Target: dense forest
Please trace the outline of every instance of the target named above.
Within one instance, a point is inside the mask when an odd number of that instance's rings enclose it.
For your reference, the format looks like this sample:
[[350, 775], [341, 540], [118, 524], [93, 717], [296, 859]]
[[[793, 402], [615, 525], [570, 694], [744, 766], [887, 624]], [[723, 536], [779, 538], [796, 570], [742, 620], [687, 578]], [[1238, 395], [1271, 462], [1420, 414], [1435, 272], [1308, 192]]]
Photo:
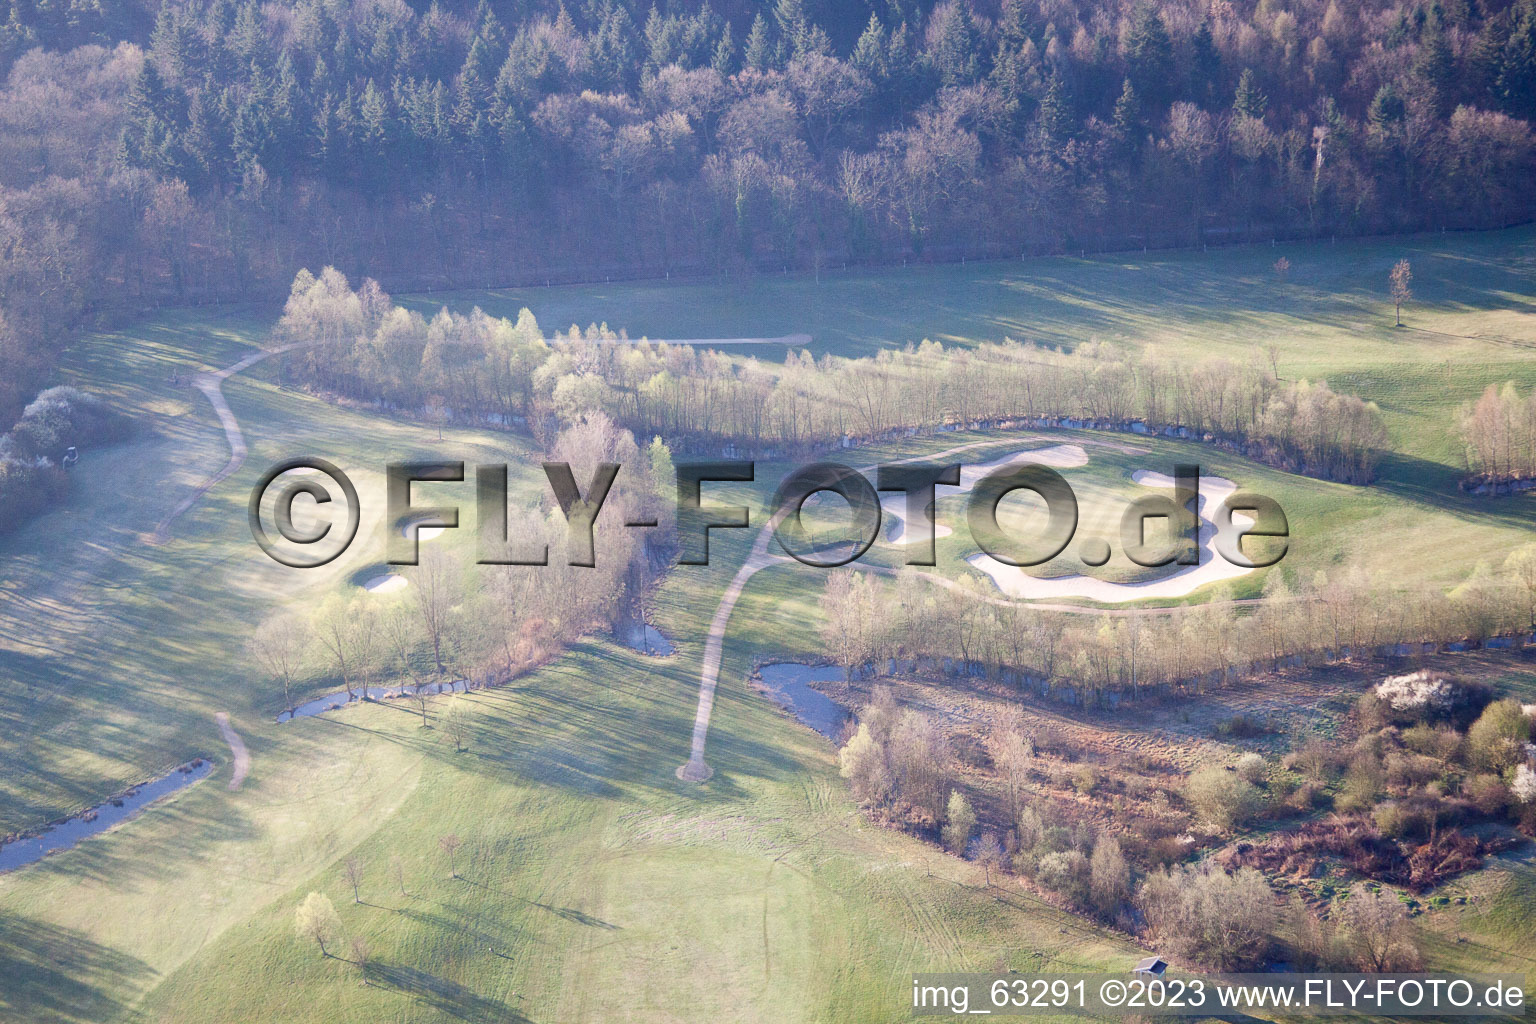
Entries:
[[1097, 248], [1207, 244], [1256, 238], [1500, 225], [1527, 217], [1536, 95], [1536, 1], [1291, 0], [1138, 0], [885, 0], [867, 5], [805, 0], [640, 3], [636, 0], [440, 2], [301, 0], [97, 4], [94, 0], [12, 0], [0, 41], [9, 76], [0, 100], [0, 273], [6, 298], [0, 356], [21, 370], [0, 385], [0, 423], [14, 418], [48, 364], [59, 333], [87, 316], [169, 302], [278, 296], [297, 266], [334, 266], [393, 288], [706, 272]]

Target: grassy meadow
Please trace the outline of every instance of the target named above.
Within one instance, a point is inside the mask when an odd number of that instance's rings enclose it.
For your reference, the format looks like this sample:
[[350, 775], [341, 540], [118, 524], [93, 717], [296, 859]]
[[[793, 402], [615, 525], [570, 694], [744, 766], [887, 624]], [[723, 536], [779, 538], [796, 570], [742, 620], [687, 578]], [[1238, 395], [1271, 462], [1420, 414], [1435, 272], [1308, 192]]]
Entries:
[[[674, 777], [688, 754], [706, 626], [756, 531], [714, 531], [710, 567], [675, 567], [653, 595], [653, 620], [679, 651], [655, 660], [594, 636], [509, 687], [452, 698], [471, 715], [465, 750], [400, 705], [369, 705], [279, 725], [282, 696], [243, 649], [252, 628], [275, 608], [309, 609], [384, 558], [383, 464], [431, 457], [511, 463], [514, 492], [531, 497], [545, 485], [529, 440], [519, 435], [412, 423], [336, 406], [278, 386], [274, 360], [226, 381], [223, 390], [251, 445], [247, 462], [151, 544], [153, 525], [229, 455], [223, 431], [203, 394], [167, 378], [227, 366], [264, 344], [277, 308], [175, 311], [77, 344], [62, 379], [108, 396], [139, 421], [133, 440], [83, 457], [65, 506], [0, 539], [0, 833], [37, 826], [200, 754], [219, 762], [213, 776], [107, 834], [0, 878], [0, 1019], [51, 1022], [658, 1020], [884, 1021], [905, 1017], [910, 971], [1119, 969], [1140, 954], [1130, 942], [1042, 904], [1017, 885], [984, 887], [980, 869], [861, 817], [823, 740], [780, 713], [743, 683], [754, 658], [816, 653], [819, 571], [778, 565], [752, 578], [731, 620], [708, 746], [714, 778], [700, 787]], [[812, 349], [856, 356], [929, 337], [959, 346], [1008, 336], [1068, 347], [1092, 339], [1189, 356], [1241, 359], [1275, 344], [1281, 376], [1319, 378], [1382, 404], [1395, 445], [1378, 484], [1365, 488], [1294, 477], [1203, 446], [1135, 436], [1054, 433], [1040, 444], [1083, 443], [1088, 465], [1063, 471], [1085, 506], [1081, 536], [1110, 538], [1137, 468], [1169, 473], [1180, 460], [1274, 496], [1288, 512], [1294, 542], [1280, 571], [1309, 576], [1360, 564], [1380, 578], [1449, 586], [1531, 537], [1533, 499], [1475, 500], [1453, 490], [1461, 463], [1450, 415], [1491, 381], [1536, 382], [1536, 311], [1530, 294], [1536, 230], [1484, 235], [831, 273], [712, 283], [620, 285], [403, 297], [508, 315], [530, 306], [546, 330], [598, 321], [648, 337], [813, 336]], [[270, 562], [250, 539], [244, 506], [256, 477], [275, 460], [301, 453], [331, 458], [358, 482], [364, 512], [358, 541], [331, 566], [300, 572]], [[1459, 883], [1488, 893], [1456, 926], [1437, 916], [1436, 966], [1507, 968], [1529, 943], [1516, 922], [1536, 897], [1528, 850]], [[348, 936], [367, 940], [367, 970], [295, 938], [292, 909], [311, 890], [332, 898]], [[986, 441], [972, 462], [1035, 443], [960, 431], [847, 454], [858, 466]], [[939, 571], [961, 576], [972, 550], [960, 500], [940, 498]], [[1384, 284], [1392, 261], [1413, 260], [1417, 298], [1394, 330]], [[710, 485], [707, 500], [763, 506], [786, 466], [764, 465], [754, 486]], [[213, 715], [225, 711], [252, 752], [252, 772], [237, 792]], [[417, 502], [458, 502], [466, 541], [474, 524], [471, 484], [418, 487]], [[354, 854], [366, 865], [358, 904], [339, 869]], [[1258, 594], [1264, 571], [1229, 584], [1233, 597]], [[462, 837], [453, 878], [439, 837]], [[1078, 572], [1072, 548], [1044, 572]], [[900, 556], [880, 543], [870, 559], [894, 565]], [[1528, 674], [1512, 668], [1507, 688], [1523, 692]], [[1280, 254], [1293, 264], [1284, 281], [1271, 268]]]

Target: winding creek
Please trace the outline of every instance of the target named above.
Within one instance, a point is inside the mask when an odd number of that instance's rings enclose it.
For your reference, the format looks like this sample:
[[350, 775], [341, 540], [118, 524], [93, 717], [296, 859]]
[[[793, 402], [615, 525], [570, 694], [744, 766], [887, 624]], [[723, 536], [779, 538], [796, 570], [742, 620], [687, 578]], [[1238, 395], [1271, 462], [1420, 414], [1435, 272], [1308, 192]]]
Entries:
[[51, 824], [35, 835], [22, 837], [0, 845], [0, 872], [10, 871], [33, 863], [52, 853], [68, 849], [87, 839], [134, 817], [145, 808], [207, 777], [213, 771], [214, 763], [204, 758], [197, 758], [155, 779], [132, 788], [121, 794], [65, 820]]

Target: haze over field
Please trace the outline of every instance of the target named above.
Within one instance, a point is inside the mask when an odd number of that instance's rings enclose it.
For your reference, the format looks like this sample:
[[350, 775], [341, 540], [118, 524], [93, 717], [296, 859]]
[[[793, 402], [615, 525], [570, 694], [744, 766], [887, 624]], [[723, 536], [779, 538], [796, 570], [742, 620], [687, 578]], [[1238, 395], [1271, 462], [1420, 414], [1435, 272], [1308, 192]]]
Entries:
[[[916, 975], [971, 973], [979, 986], [1095, 971], [1123, 979], [1148, 956], [1185, 979], [1220, 971], [1522, 973], [1535, 955], [1528, 921], [1536, 896], [1536, 511], [1536, 230], [1533, 226], [1536, 2], [903, 0], [873, 7], [801, 0], [358, 3], [14, 0], [0, 24], [0, 807], [0, 1020], [36, 1023], [890, 1021], [911, 1015]], [[780, 484], [829, 461], [882, 485], [873, 532], [829, 489], [804, 503], [800, 559], [777, 540]], [[704, 511], [748, 520], [702, 530], [686, 504], [698, 462]], [[1200, 500], [1183, 506], [1174, 478], [1198, 475]], [[1174, 563], [1186, 532], [1198, 563]]]

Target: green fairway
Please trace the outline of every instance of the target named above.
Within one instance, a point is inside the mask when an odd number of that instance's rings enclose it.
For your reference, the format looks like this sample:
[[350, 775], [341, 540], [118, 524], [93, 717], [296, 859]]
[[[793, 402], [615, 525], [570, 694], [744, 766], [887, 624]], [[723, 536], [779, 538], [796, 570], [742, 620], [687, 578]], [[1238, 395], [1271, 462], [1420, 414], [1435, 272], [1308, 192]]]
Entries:
[[[1327, 379], [1335, 388], [1381, 404], [1399, 457], [1389, 461], [1384, 476], [1403, 485], [1447, 487], [1463, 461], [1449, 417], [1491, 382], [1536, 383], [1536, 312], [1530, 278], [1536, 267], [1536, 228], [1480, 234], [1429, 235], [1386, 240], [1242, 247], [1223, 250], [917, 266], [757, 278], [750, 282], [646, 283], [458, 292], [402, 297], [403, 303], [424, 310], [480, 306], [493, 315], [514, 317], [523, 306], [532, 309], [547, 334], [602, 321], [634, 338], [757, 337], [809, 333], [812, 352], [859, 356], [928, 339], [963, 346], [1006, 338], [1069, 349], [1093, 340], [1133, 348], [1152, 346], [1171, 358], [1267, 359], [1272, 345], [1281, 378]], [[1405, 308], [1403, 329], [1394, 328], [1387, 279], [1392, 263], [1405, 257], [1413, 264], [1415, 300]], [[782, 347], [732, 348], [732, 356], [782, 362]], [[1284, 279], [1272, 269], [1280, 255], [1292, 263]]]
[[[754, 576], [731, 617], [709, 738], [710, 782], [683, 783], [708, 624], [757, 531], [714, 531], [710, 567], [674, 567], [653, 594], [653, 620], [679, 652], [656, 660], [594, 636], [509, 686], [436, 701], [469, 709], [466, 750], [401, 704], [372, 704], [278, 725], [283, 695], [244, 651], [251, 630], [275, 608], [311, 609], [330, 594], [350, 594], [384, 557], [383, 465], [408, 458], [511, 463], [513, 495], [531, 504], [546, 486], [528, 436], [394, 419], [280, 387], [277, 359], [227, 380], [222, 390], [251, 447], [247, 461], [151, 543], [155, 524], [230, 455], [218, 418], [189, 375], [228, 366], [265, 345], [277, 309], [181, 310], [79, 343], [63, 379], [107, 396], [140, 424], [129, 443], [83, 454], [66, 504], [0, 540], [0, 833], [35, 827], [199, 754], [219, 763], [214, 775], [112, 832], [0, 879], [0, 962], [16, 982], [0, 986], [0, 1019], [30, 1021], [876, 1021], [905, 1017], [911, 971], [1119, 969], [1140, 954], [1129, 941], [1041, 903], [1015, 879], [988, 887], [979, 866], [864, 818], [837, 772], [831, 745], [774, 709], [744, 683], [756, 659], [818, 655], [821, 571], [787, 563]], [[1088, 463], [1062, 471], [1085, 506], [1081, 535], [1115, 539], [1120, 507], [1141, 492], [1130, 474], [1188, 462], [1280, 501], [1294, 536], [1283, 570], [1301, 580], [1358, 566], [1402, 584], [1452, 585], [1531, 537], [1533, 498], [1479, 501], [1453, 489], [1462, 466], [1450, 413], [1491, 381], [1536, 382], [1536, 311], [1529, 296], [1536, 230], [1496, 234], [1162, 255], [977, 264], [702, 284], [651, 284], [407, 297], [512, 316], [529, 305], [546, 331], [594, 321], [659, 338], [811, 334], [813, 351], [858, 355], [928, 337], [960, 345], [1012, 337], [1068, 347], [1091, 340], [1236, 361], [1276, 344], [1282, 377], [1317, 377], [1382, 403], [1395, 445], [1378, 484], [1362, 488], [1284, 474], [1210, 446], [1130, 435], [943, 433], [832, 455], [859, 466], [980, 444], [969, 463], [1044, 444], [1082, 443]], [[277, 460], [305, 453], [333, 460], [357, 481], [364, 515], [349, 553], [321, 570], [289, 570], [264, 557], [248, 533], [245, 502], [259, 474]], [[348, 937], [367, 940], [367, 972], [294, 936], [293, 908], [312, 890], [331, 897]], [[940, 494], [939, 573], [975, 577], [962, 500]], [[710, 484], [705, 501], [753, 506], [755, 524], [787, 465], [762, 463], [753, 485]], [[458, 503], [464, 528], [435, 543], [469, 546], [475, 500], [469, 483], [418, 487], [416, 501]], [[1419, 299], [1395, 331], [1384, 289], [1388, 266], [1412, 258]], [[237, 792], [214, 714], [225, 711], [251, 751], [251, 773]], [[1499, 908], [1528, 902], [1530, 854], [1517, 852]], [[340, 869], [355, 854], [366, 870], [358, 904]], [[1449, 939], [1436, 964], [1508, 965], [1456, 951]], [[1501, 908], [1478, 933], [1518, 942]], [[1223, 594], [1257, 596], [1267, 574], [1233, 580]], [[1072, 547], [1044, 573], [1082, 572]], [[337, 689], [337, 681], [308, 675], [302, 697]], [[882, 542], [870, 562], [897, 566], [901, 554]], [[461, 837], [454, 878], [440, 837]], [[1294, 267], [1284, 282], [1268, 269], [1281, 251]], [[782, 349], [737, 350], [775, 362]], [[1122, 558], [1105, 575], [1136, 578]]]

